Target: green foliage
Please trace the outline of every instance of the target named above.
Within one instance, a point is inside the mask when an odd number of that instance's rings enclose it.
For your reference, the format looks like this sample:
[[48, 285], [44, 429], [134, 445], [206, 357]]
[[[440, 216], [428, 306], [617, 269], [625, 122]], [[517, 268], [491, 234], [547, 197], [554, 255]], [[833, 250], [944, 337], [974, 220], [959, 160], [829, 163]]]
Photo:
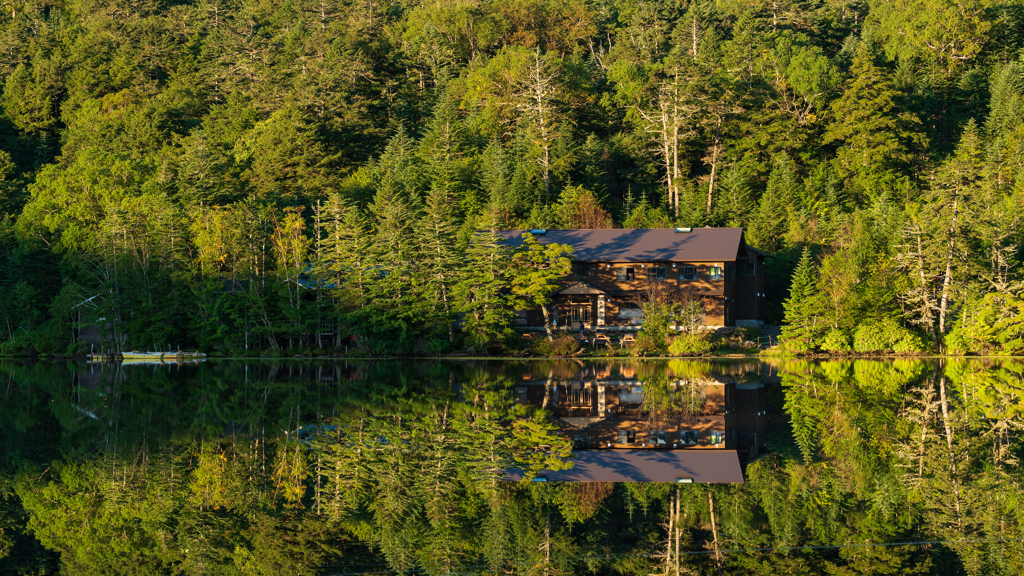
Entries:
[[668, 351], [671, 356], [702, 356], [707, 354], [715, 349], [715, 345], [707, 334], [691, 333], [693, 334], [684, 334], [674, 337], [669, 344]]
[[924, 352], [926, 348], [920, 335], [902, 326], [896, 321], [890, 318], [886, 318], [878, 321], [861, 324], [855, 330], [853, 336], [853, 351], [860, 353], [880, 353], [893, 352], [899, 354], [912, 354]]
[[567, 333], [562, 333], [549, 340], [541, 340], [537, 343], [536, 347], [541, 355], [561, 357], [571, 356], [579, 352], [582, 346], [579, 340], [571, 334]]
[[[1011, 359], [903, 359], [780, 362], [659, 361], [596, 363], [534, 360], [504, 362], [220, 362], [163, 370], [68, 363], [6, 362], [0, 369], [15, 384], [4, 399], [0, 489], [0, 567], [4, 573], [146, 574], [151, 573], [318, 574], [348, 563], [402, 572], [463, 572], [481, 564], [522, 575], [540, 569], [650, 574], [663, 567], [646, 556], [666, 548], [666, 519], [677, 504], [681, 570], [716, 571], [705, 559], [710, 528], [709, 499], [713, 499], [719, 544], [731, 548], [772, 545], [777, 551], [759, 556], [730, 553], [723, 558], [723, 573], [947, 573], [1021, 565], [1019, 549], [984, 540], [1020, 528], [1019, 497], [1001, 487], [1018, 483], [1024, 364]], [[672, 417], [703, 418], [725, 389], [727, 430], [771, 422], [766, 429], [769, 453], [746, 465], [742, 484], [691, 487], [652, 483], [499, 482], [506, 469], [521, 464], [534, 472], [569, 466], [568, 430], [558, 431], [550, 414], [519, 401], [518, 388], [547, 374], [546, 390], [594, 371], [642, 385], [644, 413], [656, 423]], [[958, 522], [983, 538], [942, 552], [899, 543], [954, 538]], [[67, 392], [72, 377], [98, 378], [102, 386]], [[625, 559], [601, 554], [611, 537]], [[779, 546], [802, 547], [800, 554], [780, 553]]]
[[815, 270], [811, 258], [810, 249], [805, 247], [792, 279], [789, 298], [785, 301], [785, 323], [782, 334], [782, 343], [787, 350], [799, 353], [814, 351], [819, 330], [818, 323], [818, 293]]
[[839, 143], [835, 164], [838, 174], [847, 178], [868, 176], [903, 167], [911, 161], [916, 150], [926, 147], [925, 137], [920, 131], [920, 120], [911, 112], [897, 107], [898, 94], [887, 76], [874, 62], [869, 45], [863, 41], [857, 49], [850, 72], [850, 79], [845, 93], [832, 104], [831, 111], [837, 120], [824, 135], [824, 143]]
[[853, 349], [850, 336], [845, 331], [833, 329], [827, 333], [821, 342], [820, 347], [822, 351], [842, 354], [851, 352]]
[[947, 349], [950, 353], [959, 354], [971, 353], [980, 354], [995, 352], [1002, 354], [1018, 354], [1024, 351], [1024, 300], [1013, 296], [989, 292], [966, 309], [946, 339]]
[[[1020, 293], [1024, 146], [1020, 11], [1014, 5], [926, 0], [846, 5], [666, 3], [517, 0], [511, 2], [360, 4], [259, 3], [98, 6], [58, 1], [44, 7], [15, 5], [3, 15], [3, 95], [0, 99], [0, 341], [4, 352], [63, 352], [84, 329], [104, 348], [195, 347], [227, 353], [356, 347], [376, 355], [501, 350], [513, 335], [510, 314], [551, 297], [532, 277], [561, 268], [499, 254], [488, 233], [501, 228], [743, 226], [747, 243], [768, 253], [764, 308], [768, 322], [789, 324], [784, 346], [801, 353], [816, 349], [825, 334], [896, 314], [933, 340], [963, 351], [1017, 351], [1013, 335], [984, 335], [959, 319], [987, 295]], [[800, 313], [782, 309], [799, 250], [812, 246], [816, 287], [800, 286]], [[639, 350], [665, 352], [664, 315], [652, 308]]]

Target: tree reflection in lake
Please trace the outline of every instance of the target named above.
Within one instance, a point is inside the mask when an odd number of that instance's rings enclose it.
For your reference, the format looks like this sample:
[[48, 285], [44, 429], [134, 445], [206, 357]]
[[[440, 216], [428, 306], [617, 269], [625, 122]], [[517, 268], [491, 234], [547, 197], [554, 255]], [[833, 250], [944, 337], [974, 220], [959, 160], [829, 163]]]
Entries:
[[[6, 363], [0, 429], [0, 573], [135, 574], [308, 574], [502, 572], [528, 574], [662, 574], [713, 573], [750, 574], [805, 573], [1021, 573], [1020, 442], [1024, 363], [977, 361], [946, 362], [859, 360], [767, 364], [751, 361], [561, 362], [213, 362], [181, 366], [128, 366], [44, 363]], [[744, 484], [588, 483], [501, 482], [511, 466], [542, 475], [571, 464], [570, 445], [575, 437], [578, 449], [613, 451], [622, 448], [733, 451], [746, 463]], [[928, 545], [875, 545], [944, 540]], [[618, 442], [631, 429], [637, 441]], [[794, 551], [800, 546], [838, 546]]]

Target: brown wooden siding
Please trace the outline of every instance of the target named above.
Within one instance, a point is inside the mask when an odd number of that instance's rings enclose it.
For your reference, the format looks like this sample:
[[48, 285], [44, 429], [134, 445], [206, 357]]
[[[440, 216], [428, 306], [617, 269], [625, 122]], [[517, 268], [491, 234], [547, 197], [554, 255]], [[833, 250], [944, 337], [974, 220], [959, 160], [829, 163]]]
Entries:
[[[647, 280], [647, 271], [656, 266], [662, 266], [666, 268], [666, 276], [665, 281], [673, 282], [682, 287], [691, 287], [704, 292], [721, 294], [724, 287], [724, 280], [714, 281], [710, 279], [710, 268], [727, 262], [651, 262], [629, 263], [610, 263], [590, 262], [590, 275], [582, 276], [571, 275], [566, 278], [567, 282], [582, 281], [599, 290], [617, 292], [641, 290]], [[697, 279], [692, 281], [679, 279], [679, 269], [684, 266], [692, 266], [697, 268]], [[617, 269], [634, 269], [634, 281], [623, 281], [617, 280]]]
[[[565, 287], [581, 282], [605, 293], [605, 326], [629, 327], [635, 325], [630, 318], [624, 318], [621, 313], [647, 285], [648, 270], [657, 267], [665, 267], [665, 281], [677, 287], [694, 289], [706, 299], [706, 324], [712, 326], [732, 326], [738, 320], [763, 320], [764, 298], [757, 295], [764, 293], [763, 256], [748, 249], [747, 258], [756, 264], [755, 276], [739, 276], [737, 264], [744, 264], [748, 261], [693, 262], [689, 261], [667, 262], [578, 262], [590, 265], [589, 275], [568, 275], [563, 282]], [[553, 319], [557, 313], [558, 328], [571, 327], [571, 312], [570, 299], [577, 301], [591, 300], [590, 324], [599, 328], [597, 295], [559, 295], [554, 296], [551, 308]], [[534, 327], [543, 326], [543, 315], [538, 309], [526, 313], [526, 326]], [[680, 272], [685, 265], [697, 268], [697, 278], [693, 280], [680, 279]], [[633, 269], [634, 280], [618, 280], [617, 270]], [[712, 266], [723, 268], [722, 279], [712, 280], [710, 276]], [[733, 271], [730, 280], [729, 267]]]

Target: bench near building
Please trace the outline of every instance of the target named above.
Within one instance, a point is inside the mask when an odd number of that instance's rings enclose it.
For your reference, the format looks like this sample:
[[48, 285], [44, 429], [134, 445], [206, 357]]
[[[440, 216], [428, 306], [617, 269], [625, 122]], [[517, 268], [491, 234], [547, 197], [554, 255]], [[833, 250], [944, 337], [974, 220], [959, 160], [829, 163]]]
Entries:
[[[642, 323], [642, 313], [636, 302], [651, 282], [668, 282], [682, 288], [692, 288], [693, 293], [705, 300], [706, 325], [711, 326], [740, 326], [764, 323], [764, 253], [746, 244], [742, 228], [665, 228], [654, 229], [507, 230], [499, 232], [509, 246], [516, 247], [522, 243], [522, 234], [529, 231], [541, 244], [554, 243], [573, 246], [574, 252], [573, 273], [565, 279], [563, 288], [553, 297], [552, 311], [558, 327], [622, 329], [637, 329]], [[540, 310], [520, 311], [517, 322], [520, 328], [543, 327], [543, 316]]]

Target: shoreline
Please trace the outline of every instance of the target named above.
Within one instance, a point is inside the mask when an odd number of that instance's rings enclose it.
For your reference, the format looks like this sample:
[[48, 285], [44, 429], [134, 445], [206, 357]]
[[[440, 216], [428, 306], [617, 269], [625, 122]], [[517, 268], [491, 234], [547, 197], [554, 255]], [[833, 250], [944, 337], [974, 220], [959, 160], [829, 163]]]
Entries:
[[[1024, 359], [1024, 355], [908, 355], [886, 354], [850, 355], [824, 355], [820, 354], [805, 356], [777, 354], [746, 354], [734, 353], [730, 354], [699, 356], [645, 356], [641, 357], [625, 356], [382, 356], [378, 357], [360, 356], [260, 356], [253, 357], [241, 356], [206, 357], [203, 361], [255, 361], [278, 360], [304, 361], [317, 360], [340, 361], [392, 361], [397, 360], [420, 361], [424, 360], [439, 361], [508, 361], [512, 360], [527, 361], [560, 360], [605, 360], [610, 361], [633, 360], [742, 360], [755, 359], [763, 361], [821, 360], [900, 359], [926, 360], [947, 359]], [[31, 359], [47, 361], [89, 360], [89, 356], [61, 356], [57, 355], [19, 356], [0, 355], [1, 360]], [[110, 360], [103, 363], [114, 363], [119, 361]], [[177, 362], [167, 360], [166, 364], [173, 364]]]

